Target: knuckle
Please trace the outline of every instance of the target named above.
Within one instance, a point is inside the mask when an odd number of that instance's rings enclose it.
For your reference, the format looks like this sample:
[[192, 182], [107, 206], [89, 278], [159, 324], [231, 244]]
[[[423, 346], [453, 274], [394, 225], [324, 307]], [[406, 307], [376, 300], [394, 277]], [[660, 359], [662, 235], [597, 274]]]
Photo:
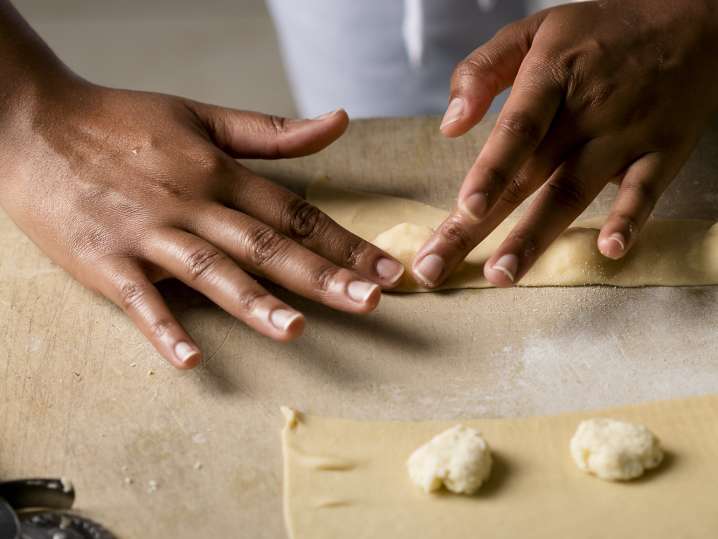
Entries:
[[509, 114], [499, 120], [497, 125], [498, 129], [512, 137], [517, 138], [526, 143], [533, 146], [538, 144], [542, 138], [543, 130], [540, 122], [529, 114], [522, 112]]
[[551, 198], [559, 205], [572, 210], [582, 210], [586, 204], [586, 190], [585, 183], [578, 176], [573, 175], [563, 177], [560, 181], [550, 182], [547, 185]]
[[224, 255], [216, 249], [209, 247], [203, 247], [190, 252], [186, 257], [184, 262], [189, 280], [194, 281], [204, 277], [214, 269], [220, 261], [224, 259]]
[[448, 243], [462, 252], [465, 252], [469, 250], [474, 246], [468, 233], [461, 223], [455, 219], [451, 219], [444, 223], [440, 228], [440, 233], [444, 240]]
[[276, 135], [282, 134], [286, 132], [288, 127], [287, 123], [287, 119], [283, 117], [274, 115], [270, 115], [268, 118], [271, 128]]
[[214, 176], [224, 174], [228, 168], [228, 162], [226, 156], [217, 152], [209, 150], [209, 151], [198, 152], [194, 158], [194, 161], [200, 169], [210, 176]]
[[192, 190], [189, 185], [184, 185], [173, 178], [169, 177], [155, 177], [150, 187], [160, 198], [165, 198], [175, 199], [179, 201], [191, 201], [193, 194]]
[[123, 310], [127, 311], [132, 310], [137, 310], [144, 302], [147, 292], [147, 286], [142, 284], [133, 282], [129, 282], [121, 285], [119, 292], [120, 304]]
[[578, 68], [581, 64], [579, 57], [574, 50], [569, 51], [565, 51], [560, 54], [532, 53], [531, 58], [531, 72], [545, 84], [547, 82], [552, 85], [555, 89], [570, 91], [576, 88], [577, 78], [581, 71]]
[[516, 206], [523, 202], [529, 194], [524, 183], [517, 178], [513, 178], [506, 186], [501, 196], [501, 201], [511, 206]]
[[288, 240], [279, 233], [270, 227], [263, 226], [258, 228], [251, 234], [250, 241], [250, 256], [253, 263], [256, 267], [261, 268], [272, 262], [276, 261], [286, 249], [288, 245]]
[[587, 89], [583, 98], [585, 108], [590, 109], [600, 109], [605, 107], [609, 102], [616, 90], [615, 84], [608, 82], [596, 82]]
[[263, 135], [264, 143], [264, 151], [263, 149], [264, 158], [271, 159], [276, 159], [282, 157], [282, 138], [287, 133], [289, 128], [287, 119], [283, 117], [274, 115], [268, 115], [263, 119], [257, 120], [257, 131]]
[[302, 199], [296, 199], [291, 202], [287, 212], [288, 226], [284, 227], [289, 231], [290, 236], [297, 239], [306, 239], [317, 235], [324, 225], [326, 218], [322, 212], [312, 205]]
[[488, 55], [484, 52], [480, 50], [475, 50], [472, 55], [462, 60], [456, 65], [455, 72], [458, 77], [477, 77], [493, 68], [493, 63]]
[[359, 238], [349, 239], [343, 246], [342, 253], [342, 261], [349, 267], [355, 267], [358, 263], [362, 255], [368, 249], [368, 244]]
[[327, 291], [335, 277], [340, 270], [338, 267], [330, 264], [326, 264], [315, 269], [311, 277], [311, 279], [317, 289], [321, 291]]
[[171, 320], [165, 319], [160, 319], [151, 323], [150, 328], [151, 335], [156, 338], [160, 338], [167, 334], [174, 324]]
[[455, 85], [472, 84], [477, 80], [483, 85], [488, 85], [489, 89], [494, 92], [498, 92], [498, 83], [494, 73], [495, 67], [495, 63], [488, 54], [479, 48], [468, 57], [459, 62], [455, 67], [452, 78]]
[[269, 293], [263, 290], [251, 289], [240, 292], [238, 296], [238, 302], [240, 309], [246, 312], [250, 312], [254, 311], [257, 305], [262, 299], [270, 297]]
[[494, 39], [501, 41], [508, 39], [514, 38], [517, 33], [517, 25], [515, 22], [513, 22], [506, 24], [500, 28], [495, 32]]

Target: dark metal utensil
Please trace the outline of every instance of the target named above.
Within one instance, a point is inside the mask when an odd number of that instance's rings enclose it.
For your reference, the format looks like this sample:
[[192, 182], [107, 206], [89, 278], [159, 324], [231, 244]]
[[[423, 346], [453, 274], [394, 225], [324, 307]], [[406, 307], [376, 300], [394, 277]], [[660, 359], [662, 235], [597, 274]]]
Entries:
[[111, 533], [98, 524], [86, 518], [64, 511], [72, 507], [75, 497], [75, 492], [71, 483], [61, 479], [28, 479], [14, 481], [0, 482], [0, 539], [115, 539]]

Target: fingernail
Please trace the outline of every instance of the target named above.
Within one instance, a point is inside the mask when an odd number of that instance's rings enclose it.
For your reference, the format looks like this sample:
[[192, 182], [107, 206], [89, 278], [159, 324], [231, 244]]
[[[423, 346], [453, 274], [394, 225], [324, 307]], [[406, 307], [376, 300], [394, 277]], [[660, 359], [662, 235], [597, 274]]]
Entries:
[[444, 116], [441, 123], [440, 128], [444, 129], [443, 128], [455, 122], [460, 119], [463, 112], [464, 106], [464, 99], [459, 97], [454, 97], [451, 101], [448, 106]]
[[[620, 256], [625, 251], [626, 241], [622, 233], [615, 232], [608, 237], [601, 240], [602, 253], [603, 251], [605, 255], [612, 257]], [[616, 252], [615, 246], [619, 248], [618, 252]]]
[[376, 264], [376, 274], [382, 279], [392, 284], [399, 280], [405, 270], [404, 266], [400, 263], [387, 258], [380, 258]]
[[315, 120], [322, 120], [327, 118], [335, 114], [339, 109], [336, 109], [331, 111], [320, 115], [312, 119]]
[[433, 284], [437, 282], [441, 275], [445, 267], [445, 263], [442, 257], [436, 254], [429, 254], [422, 259], [415, 267], [415, 273], [417, 273], [426, 284]]
[[190, 360], [195, 357], [199, 354], [199, 350], [186, 342], [182, 341], [175, 344], [174, 351], [177, 358], [181, 363], [186, 363]]
[[287, 331], [293, 322], [302, 316], [299, 312], [281, 308], [273, 310], [270, 314], [269, 319], [274, 327], [282, 331]]
[[460, 208], [471, 217], [477, 220], [482, 219], [487, 210], [488, 204], [487, 196], [483, 193], [475, 193], [461, 200], [459, 203]]
[[354, 302], [365, 303], [369, 298], [379, 287], [375, 284], [362, 281], [352, 281], [347, 286], [346, 290], [347, 294]]
[[609, 240], [611, 240], [619, 245], [621, 251], [624, 251], [626, 242], [624, 236], [620, 233], [617, 232], [612, 234], [609, 236]]
[[492, 267], [493, 270], [498, 271], [502, 273], [508, 277], [512, 283], [515, 281], [515, 278], [518, 267], [518, 259], [516, 255], [512, 254], [506, 254], [501, 256], [498, 260]]

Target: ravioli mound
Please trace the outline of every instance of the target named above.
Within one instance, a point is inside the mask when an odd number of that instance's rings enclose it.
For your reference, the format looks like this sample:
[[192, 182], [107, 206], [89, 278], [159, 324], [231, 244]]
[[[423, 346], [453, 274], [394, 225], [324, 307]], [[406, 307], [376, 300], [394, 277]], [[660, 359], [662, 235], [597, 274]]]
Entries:
[[614, 481], [630, 480], [639, 477], [647, 470], [657, 467], [663, 459], [663, 452], [658, 438], [645, 426], [606, 418], [595, 418], [581, 422], [570, 442], [571, 455], [579, 469], [605, 480]]
[[413, 452], [407, 462], [410, 479], [427, 493], [434, 492], [444, 487], [450, 492], [470, 495], [475, 493], [490, 475], [492, 463], [490, 448], [477, 430], [461, 425], [457, 425], [439, 434], [427, 443]]

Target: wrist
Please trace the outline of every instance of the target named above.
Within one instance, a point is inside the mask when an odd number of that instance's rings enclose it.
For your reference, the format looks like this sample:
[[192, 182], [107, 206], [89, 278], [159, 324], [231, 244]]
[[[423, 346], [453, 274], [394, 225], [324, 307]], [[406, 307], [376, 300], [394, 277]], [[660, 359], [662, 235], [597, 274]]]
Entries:
[[66, 70], [52, 70], [41, 73], [34, 73], [27, 71], [8, 84], [0, 85], [0, 132], [17, 125], [25, 120], [31, 120], [37, 116], [41, 110], [46, 108], [50, 102], [61, 100], [63, 95], [71, 95], [74, 89], [86, 83]]
[[0, 129], [19, 116], [25, 116], [33, 110], [37, 104], [57, 94], [61, 94], [68, 88], [80, 81], [61, 61], [26, 22], [7, 0], [0, 0]]

